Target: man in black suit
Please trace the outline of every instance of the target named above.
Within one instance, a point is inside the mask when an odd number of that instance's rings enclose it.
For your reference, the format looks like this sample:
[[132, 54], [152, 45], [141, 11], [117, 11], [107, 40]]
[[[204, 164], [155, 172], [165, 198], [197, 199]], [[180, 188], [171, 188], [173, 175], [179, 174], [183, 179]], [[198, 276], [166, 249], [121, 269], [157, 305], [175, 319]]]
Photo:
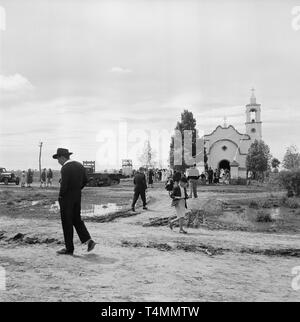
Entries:
[[134, 184], [135, 186], [134, 191], [134, 195], [132, 205], [132, 210], [135, 211], [135, 205], [140, 195], [143, 203], [143, 209], [147, 210], [146, 203], [146, 192], [147, 186], [145, 174], [143, 172], [143, 168], [140, 168], [138, 172], [135, 174], [134, 179]]
[[59, 200], [61, 215], [62, 225], [65, 243], [65, 248], [57, 252], [59, 255], [72, 255], [74, 251], [73, 236], [73, 226], [74, 226], [82, 243], [87, 243], [87, 251], [91, 251], [95, 246], [96, 243], [92, 240], [90, 235], [84, 223], [81, 218], [81, 191], [88, 181], [85, 169], [81, 163], [69, 159], [71, 154], [67, 149], [59, 148], [53, 158], [58, 160], [59, 164], [62, 165], [61, 172], [61, 182], [59, 194]]

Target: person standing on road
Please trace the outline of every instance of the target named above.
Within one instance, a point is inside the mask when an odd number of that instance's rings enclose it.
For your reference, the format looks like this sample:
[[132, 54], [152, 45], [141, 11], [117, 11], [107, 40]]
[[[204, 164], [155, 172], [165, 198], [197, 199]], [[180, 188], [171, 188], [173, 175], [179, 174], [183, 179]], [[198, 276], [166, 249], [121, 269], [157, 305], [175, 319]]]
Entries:
[[174, 223], [178, 221], [179, 223], [179, 233], [183, 233], [185, 234], [188, 232], [183, 229], [183, 225], [184, 223], [187, 204], [186, 200], [188, 199], [188, 196], [186, 188], [188, 182], [186, 177], [181, 177], [180, 181], [178, 186], [174, 186], [173, 191], [171, 195], [172, 201], [172, 206], [176, 206], [175, 207], [177, 218], [173, 219], [174, 220], [169, 221], [169, 226], [172, 231]]
[[140, 195], [143, 203], [143, 209], [146, 210], [147, 210], [146, 196], [146, 192], [147, 186], [145, 174], [143, 172], [143, 168], [140, 168], [138, 172], [135, 174], [134, 179], [134, 186], [135, 184], [134, 190], [134, 194], [131, 209], [132, 207], [132, 211], [135, 211], [135, 205]]
[[43, 188], [41, 187], [46, 187], [46, 168], [44, 168], [41, 174], [41, 180], [40, 187]]
[[208, 172], [208, 176], [209, 184], [212, 184], [213, 182], [214, 173], [211, 167], [209, 167]]
[[81, 163], [71, 160], [70, 159], [71, 152], [63, 148], [58, 148], [57, 153], [53, 155], [53, 158], [58, 160], [59, 164], [62, 166], [61, 171], [61, 181], [59, 195], [59, 201], [62, 225], [65, 243], [65, 248], [56, 253], [60, 255], [73, 255], [74, 250], [73, 237], [73, 226], [74, 226], [80, 239], [83, 244], [87, 244], [87, 252], [93, 250], [96, 244], [92, 239], [84, 223], [81, 218], [81, 191], [87, 183], [88, 180], [85, 169]]
[[47, 187], [52, 186], [53, 173], [50, 167], [47, 172]]
[[148, 176], [148, 183], [151, 188], [153, 188], [154, 173], [152, 169], [149, 169]]
[[189, 196], [191, 199], [194, 194], [194, 198], [198, 198], [197, 191], [198, 180], [200, 176], [199, 170], [196, 168], [196, 164], [194, 164], [192, 168], [188, 169], [187, 174], [187, 179], [189, 180], [190, 190], [190, 196]]
[[31, 187], [31, 185], [33, 182], [33, 169], [32, 171], [29, 167], [27, 174], [27, 187]]
[[24, 188], [26, 183], [26, 172], [24, 169], [21, 174], [21, 186], [20, 184], [21, 188]]

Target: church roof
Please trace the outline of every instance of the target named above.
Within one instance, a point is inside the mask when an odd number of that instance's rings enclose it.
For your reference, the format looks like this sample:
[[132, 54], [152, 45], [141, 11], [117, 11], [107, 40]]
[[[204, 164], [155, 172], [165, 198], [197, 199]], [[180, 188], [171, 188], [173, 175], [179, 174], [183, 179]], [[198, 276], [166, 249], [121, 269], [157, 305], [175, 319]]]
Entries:
[[242, 140], [249, 140], [251, 139], [249, 135], [247, 134], [243, 134], [238, 131], [234, 126], [230, 125], [227, 127], [223, 127], [220, 125], [219, 125], [214, 129], [216, 130], [214, 130], [209, 134], [204, 135], [204, 137], [208, 137], [213, 135], [216, 131], [221, 130], [226, 130], [232, 128], [238, 135], [243, 136]]

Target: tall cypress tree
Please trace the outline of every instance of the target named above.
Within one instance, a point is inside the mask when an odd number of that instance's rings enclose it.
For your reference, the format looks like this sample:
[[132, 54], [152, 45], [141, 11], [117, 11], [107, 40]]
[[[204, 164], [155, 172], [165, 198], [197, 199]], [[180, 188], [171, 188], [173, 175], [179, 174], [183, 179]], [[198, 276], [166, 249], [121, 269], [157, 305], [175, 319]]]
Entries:
[[186, 164], [186, 163], [184, 159], [184, 131], [187, 130], [191, 130], [192, 132], [192, 157], [196, 157], [196, 144], [197, 136], [196, 125], [196, 121], [193, 115], [193, 113], [187, 110], [184, 110], [181, 114], [181, 121], [176, 124], [175, 130], [176, 130], [180, 131], [182, 139], [182, 165], [174, 165], [174, 144], [175, 146], [174, 140], [174, 136], [171, 137], [170, 150], [169, 159], [171, 168], [178, 171], [184, 171], [190, 166]]

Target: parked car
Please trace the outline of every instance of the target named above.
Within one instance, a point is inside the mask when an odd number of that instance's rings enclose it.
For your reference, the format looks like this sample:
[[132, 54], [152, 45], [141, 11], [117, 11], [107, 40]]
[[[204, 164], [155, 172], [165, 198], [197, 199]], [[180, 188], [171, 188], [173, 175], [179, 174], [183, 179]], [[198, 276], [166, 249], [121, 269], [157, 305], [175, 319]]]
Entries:
[[18, 176], [17, 176], [12, 172], [7, 171], [6, 168], [0, 167], [0, 183], [5, 183], [3, 184], [8, 185], [10, 183], [16, 183], [14, 184], [19, 185], [20, 180]]

